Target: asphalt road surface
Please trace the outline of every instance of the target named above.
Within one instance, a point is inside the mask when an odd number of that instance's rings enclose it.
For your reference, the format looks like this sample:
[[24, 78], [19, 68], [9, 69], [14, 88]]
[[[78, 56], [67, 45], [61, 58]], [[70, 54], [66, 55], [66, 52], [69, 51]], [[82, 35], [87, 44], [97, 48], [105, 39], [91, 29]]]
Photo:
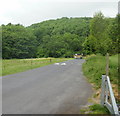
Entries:
[[85, 61], [82, 59], [74, 59], [76, 60], [65, 61], [66, 65], [62, 65], [54, 64], [35, 69], [19, 73], [6, 76], [3, 77], [2, 82], [2, 113], [5, 114], [77, 114], [80, 112], [80, 108], [87, 104], [89, 96], [90, 98], [92, 94], [92, 88], [83, 75], [82, 70], [82, 63]]

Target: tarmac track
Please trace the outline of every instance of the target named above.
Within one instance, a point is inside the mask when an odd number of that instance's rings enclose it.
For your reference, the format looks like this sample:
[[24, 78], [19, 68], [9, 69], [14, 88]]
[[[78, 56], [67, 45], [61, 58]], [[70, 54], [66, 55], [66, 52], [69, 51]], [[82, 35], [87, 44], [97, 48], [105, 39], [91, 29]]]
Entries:
[[80, 112], [81, 107], [82, 107], [87, 104], [88, 100], [88, 99], [92, 94], [92, 88], [83, 75], [82, 70], [82, 63], [85, 61], [82, 59], [77, 59], [73, 60], [65, 61], [66, 65], [56, 64], [54, 64], [42, 67], [27, 71], [2, 77], [2, 113], [5, 114], [79, 114]]

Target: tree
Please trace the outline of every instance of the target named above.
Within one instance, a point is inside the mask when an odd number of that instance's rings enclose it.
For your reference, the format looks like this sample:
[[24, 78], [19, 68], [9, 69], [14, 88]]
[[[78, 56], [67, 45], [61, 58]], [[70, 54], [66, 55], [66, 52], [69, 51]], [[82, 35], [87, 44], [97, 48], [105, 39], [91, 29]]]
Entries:
[[15, 25], [14, 25], [10, 23], [7, 25], [2, 25], [2, 31], [3, 29], [2, 38], [2, 42], [3, 48], [2, 46], [3, 54], [3, 58], [21, 58], [42, 57], [71, 57], [76, 53], [83, 53], [83, 52], [87, 54], [97, 53], [106, 54], [106, 52], [115, 53], [117, 53], [118, 49], [117, 47], [116, 47], [119, 40], [120, 36], [117, 30], [119, 30], [118, 24], [119, 14], [115, 19], [113, 18], [105, 18], [103, 14], [100, 12], [96, 13], [93, 18], [87, 17], [73, 18], [69, 18], [65, 17], [59, 19], [53, 20], [44, 21], [40, 23], [32, 24], [31, 26], [25, 27], [19, 24]]
[[100, 53], [104, 55], [108, 52], [109, 52], [110, 47], [112, 43], [112, 42], [108, 35], [107, 30], [109, 23], [109, 22], [104, 16], [101, 12], [97, 12], [99, 13], [95, 13], [95, 14], [92, 20], [91, 19], [90, 28], [90, 34], [88, 38], [87, 37], [83, 45], [84, 47], [85, 52], [90, 54], [93, 53]]
[[112, 20], [110, 25], [109, 26], [107, 31], [108, 31], [109, 38], [111, 38], [112, 42], [111, 51], [110, 49], [111, 54], [113, 54], [120, 53], [119, 49], [120, 50], [119, 48], [120, 44], [120, 38], [119, 40], [120, 36], [120, 31], [119, 33], [120, 27], [120, 14], [117, 14], [116, 18]]
[[37, 44], [36, 38], [31, 31], [31, 30], [28, 29], [28, 30], [24, 27], [21, 25], [17, 25], [9, 24], [5, 26], [2, 26], [2, 43], [3, 47], [2, 48], [3, 58], [26, 58], [35, 57], [36, 51], [36, 42]]

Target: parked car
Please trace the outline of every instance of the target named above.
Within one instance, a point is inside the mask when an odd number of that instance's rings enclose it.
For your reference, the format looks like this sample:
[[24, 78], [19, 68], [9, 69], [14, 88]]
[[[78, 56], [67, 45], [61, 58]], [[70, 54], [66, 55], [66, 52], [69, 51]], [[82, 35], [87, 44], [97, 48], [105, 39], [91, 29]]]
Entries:
[[75, 54], [74, 57], [76, 59], [82, 59], [82, 54]]

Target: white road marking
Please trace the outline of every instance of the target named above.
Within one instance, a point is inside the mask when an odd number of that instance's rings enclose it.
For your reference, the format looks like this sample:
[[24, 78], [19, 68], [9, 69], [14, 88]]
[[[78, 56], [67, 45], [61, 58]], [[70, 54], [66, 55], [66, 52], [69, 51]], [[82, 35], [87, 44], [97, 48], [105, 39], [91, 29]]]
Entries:
[[59, 65], [61, 63], [56, 63], [53, 65]]
[[61, 63], [61, 65], [66, 65], [66, 63]]

